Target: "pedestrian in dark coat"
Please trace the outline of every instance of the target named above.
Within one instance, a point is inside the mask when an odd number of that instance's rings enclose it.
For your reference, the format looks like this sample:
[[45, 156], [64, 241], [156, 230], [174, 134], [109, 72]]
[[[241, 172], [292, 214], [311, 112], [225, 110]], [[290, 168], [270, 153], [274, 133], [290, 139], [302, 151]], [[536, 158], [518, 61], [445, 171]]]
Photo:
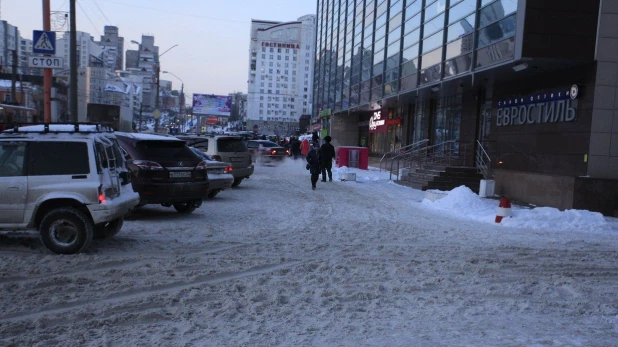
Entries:
[[298, 159], [299, 156], [301, 152], [300, 149], [300, 142], [294, 137], [292, 137], [290, 142], [290, 146], [291, 152], [294, 158], [294, 160]]
[[329, 181], [333, 182], [332, 181], [332, 160], [336, 157], [334, 146], [330, 143], [332, 139], [330, 136], [323, 137], [325, 142], [321, 147], [320, 150], [321, 166], [322, 181], [326, 183], [326, 173], [328, 173]]
[[307, 163], [311, 175], [311, 179], [312, 189], [315, 191], [317, 182], [319, 177], [320, 171], [320, 163], [321, 161], [319, 155], [319, 144], [314, 142], [311, 149], [308, 153], [306, 157]]

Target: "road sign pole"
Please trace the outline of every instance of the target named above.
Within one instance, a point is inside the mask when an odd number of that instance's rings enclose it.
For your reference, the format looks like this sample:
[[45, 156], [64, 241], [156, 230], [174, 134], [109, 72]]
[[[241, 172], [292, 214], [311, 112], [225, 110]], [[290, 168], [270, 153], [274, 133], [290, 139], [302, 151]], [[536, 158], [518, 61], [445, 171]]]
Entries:
[[69, 51], [70, 57], [70, 111], [71, 115], [70, 119], [73, 123], [78, 121], [78, 95], [77, 58], [77, 45], [76, 12], [76, 0], [69, 0], [70, 4], [70, 47]]
[[[44, 122], [51, 123], [51, 102], [52, 76], [52, 69], [44, 69], [44, 83], [43, 87], [44, 95]], [[50, 0], [43, 0], [43, 30], [47, 31], [51, 31], [50, 12]]]

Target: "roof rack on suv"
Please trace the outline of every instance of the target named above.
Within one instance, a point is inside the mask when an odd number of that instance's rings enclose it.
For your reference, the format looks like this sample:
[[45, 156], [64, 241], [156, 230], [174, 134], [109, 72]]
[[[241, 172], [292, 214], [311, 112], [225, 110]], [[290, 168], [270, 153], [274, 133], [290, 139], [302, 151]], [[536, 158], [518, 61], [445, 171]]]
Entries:
[[82, 122], [80, 123], [0, 123], [0, 126], [4, 126], [6, 132], [17, 133], [112, 133], [115, 131], [111, 126], [99, 123], [94, 123]]

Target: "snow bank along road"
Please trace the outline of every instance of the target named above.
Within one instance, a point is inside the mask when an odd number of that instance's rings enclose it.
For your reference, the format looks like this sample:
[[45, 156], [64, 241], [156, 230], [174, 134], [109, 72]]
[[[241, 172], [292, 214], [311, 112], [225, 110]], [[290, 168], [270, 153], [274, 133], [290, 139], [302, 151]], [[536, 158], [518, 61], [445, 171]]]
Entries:
[[40, 245], [35, 233], [0, 235], [0, 345], [130, 346], [388, 346], [618, 346], [618, 234], [542, 231], [509, 228], [460, 220], [429, 210], [420, 203], [423, 193], [383, 181], [321, 183], [312, 192], [308, 173], [300, 163], [285, 163], [277, 167], [258, 167], [254, 176], [236, 189], [225, 191], [188, 217], [162, 207], [147, 207], [139, 212], [116, 238], [95, 243], [89, 252], [75, 256], [51, 255]]

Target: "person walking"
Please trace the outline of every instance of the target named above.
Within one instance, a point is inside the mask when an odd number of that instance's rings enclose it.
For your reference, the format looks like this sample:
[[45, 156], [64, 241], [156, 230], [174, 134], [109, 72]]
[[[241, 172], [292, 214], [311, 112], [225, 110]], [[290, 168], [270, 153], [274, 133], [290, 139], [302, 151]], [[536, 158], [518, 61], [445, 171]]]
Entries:
[[307, 163], [307, 167], [310, 171], [311, 177], [312, 190], [316, 190], [316, 185], [319, 177], [320, 171], [320, 164], [321, 162], [319, 152], [319, 144], [317, 143], [313, 143], [313, 147], [307, 154], [306, 159]]
[[321, 168], [322, 182], [326, 182], [326, 175], [328, 172], [329, 181], [332, 182], [332, 160], [336, 157], [334, 146], [330, 143], [333, 137], [329, 136], [325, 136], [324, 139], [325, 143], [320, 147]]
[[302, 142], [300, 146], [301, 154], [304, 157], [306, 157], [311, 148], [310, 142], [309, 142], [307, 138], [305, 138]]
[[293, 156], [294, 160], [297, 160], [300, 154], [300, 143], [295, 137], [291, 137], [290, 143], [290, 147], [291, 153]]

